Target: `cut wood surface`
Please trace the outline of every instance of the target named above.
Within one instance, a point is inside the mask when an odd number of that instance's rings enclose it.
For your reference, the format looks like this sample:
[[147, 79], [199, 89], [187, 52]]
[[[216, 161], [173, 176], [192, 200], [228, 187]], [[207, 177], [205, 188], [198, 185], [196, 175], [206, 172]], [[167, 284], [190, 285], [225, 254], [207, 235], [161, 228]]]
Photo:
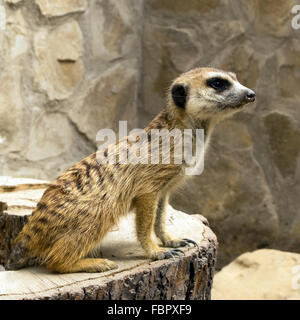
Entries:
[[7, 176], [0, 176], [0, 192], [7, 192], [20, 190], [33, 189], [40, 189], [45, 188], [49, 185], [48, 181], [34, 179], [22, 178], [15, 178]]
[[[102, 256], [116, 262], [120, 268], [104, 273], [87, 273], [57, 274], [48, 272], [44, 267], [27, 268], [16, 271], [0, 271], [0, 299], [154, 299], [209, 299], [210, 295], [216, 259], [217, 239], [206, 223], [206, 219], [199, 215], [191, 216], [176, 210], [169, 206], [167, 217], [167, 229], [174, 237], [194, 239], [200, 247], [182, 248], [186, 254], [176, 258], [157, 261], [151, 261], [146, 258], [135, 236], [134, 214], [128, 214], [103, 240], [101, 246]], [[11, 241], [22, 228], [32, 210], [42, 195], [45, 189], [39, 189], [36, 185], [47, 185], [37, 181], [33, 188], [28, 184], [24, 189], [15, 188], [10, 191], [0, 192], [0, 202], [7, 203], [7, 207], [3, 204], [3, 209], [0, 213], [0, 260], [0, 265], [7, 258], [11, 249]]]

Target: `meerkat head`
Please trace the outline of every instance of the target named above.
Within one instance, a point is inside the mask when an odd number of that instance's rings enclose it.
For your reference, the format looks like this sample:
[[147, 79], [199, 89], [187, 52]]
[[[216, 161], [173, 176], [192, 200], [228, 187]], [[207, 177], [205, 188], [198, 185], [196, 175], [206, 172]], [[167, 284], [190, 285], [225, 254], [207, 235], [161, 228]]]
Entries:
[[184, 109], [186, 114], [195, 119], [202, 119], [214, 117], [219, 118], [223, 118], [242, 109], [243, 106], [255, 100], [255, 92], [239, 83], [235, 74], [233, 73], [211, 68], [197, 68], [183, 74], [173, 82], [170, 92], [172, 101], [176, 108]]

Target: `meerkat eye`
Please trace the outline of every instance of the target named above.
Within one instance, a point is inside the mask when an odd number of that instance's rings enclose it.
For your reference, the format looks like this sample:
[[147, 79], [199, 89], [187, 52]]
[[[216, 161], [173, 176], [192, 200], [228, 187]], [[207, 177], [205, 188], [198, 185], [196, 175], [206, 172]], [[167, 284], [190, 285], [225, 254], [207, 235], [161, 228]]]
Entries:
[[223, 91], [229, 88], [231, 85], [229, 81], [225, 79], [219, 78], [212, 78], [207, 80], [207, 86], [211, 87], [217, 91]]

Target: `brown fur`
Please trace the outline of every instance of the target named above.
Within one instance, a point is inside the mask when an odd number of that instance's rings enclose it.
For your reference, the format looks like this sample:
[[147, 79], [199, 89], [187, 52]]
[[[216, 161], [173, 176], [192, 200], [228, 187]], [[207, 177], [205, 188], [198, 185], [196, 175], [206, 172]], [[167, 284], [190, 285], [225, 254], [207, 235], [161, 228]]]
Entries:
[[[165, 231], [165, 217], [168, 195], [173, 188], [184, 179], [183, 165], [173, 164], [143, 164], [133, 165], [129, 164], [101, 165], [97, 162], [96, 152], [76, 164], [65, 172], [48, 187], [27, 223], [15, 241], [15, 246], [8, 263], [8, 268], [15, 269], [28, 265], [31, 259], [36, 259], [41, 264], [45, 264], [48, 269], [58, 272], [99, 272], [108, 270], [116, 267], [115, 263], [109, 260], [89, 257], [105, 235], [129, 211], [134, 210], [136, 214], [136, 221], [137, 237], [149, 258], [156, 259], [163, 259], [170, 256], [169, 251], [160, 247], [151, 239], [152, 229], [165, 246], [176, 248], [188, 244], [183, 239], [174, 239]], [[150, 123], [145, 130], [149, 133], [153, 129], [167, 129], [204, 128], [207, 137], [220, 116], [208, 117], [203, 114], [196, 117], [189, 115], [186, 110], [175, 106], [169, 91], [168, 104]], [[205, 88], [204, 79], [207, 72], [214, 69], [202, 68], [193, 70], [180, 76], [174, 83], [184, 83], [190, 86]], [[118, 142], [118, 146], [122, 147], [124, 139]], [[109, 155], [110, 148], [106, 151]]]

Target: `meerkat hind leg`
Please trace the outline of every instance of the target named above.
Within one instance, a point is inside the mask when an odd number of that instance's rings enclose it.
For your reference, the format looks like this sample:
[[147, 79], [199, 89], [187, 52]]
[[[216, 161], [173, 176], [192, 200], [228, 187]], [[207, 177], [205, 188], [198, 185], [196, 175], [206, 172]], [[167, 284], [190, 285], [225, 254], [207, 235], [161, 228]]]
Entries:
[[176, 248], [181, 247], [188, 246], [191, 244], [198, 247], [198, 244], [194, 241], [190, 239], [186, 238], [180, 239], [173, 238], [169, 235], [165, 229], [166, 211], [167, 206], [168, 202], [168, 196], [164, 196], [159, 199], [156, 212], [155, 221], [155, 232], [156, 236], [160, 239], [165, 247], [169, 247]]
[[65, 265], [59, 266], [52, 265], [50, 266], [45, 266], [51, 270], [56, 271], [60, 273], [66, 273], [85, 272], [92, 273], [109, 271], [110, 270], [117, 269], [118, 267], [115, 262], [111, 261], [107, 259], [93, 258], [86, 258], [78, 260], [75, 264], [63, 266]]
[[157, 205], [157, 198], [150, 195], [148, 195], [136, 200], [136, 220], [137, 236], [143, 248], [146, 252], [149, 257], [153, 260], [161, 260], [170, 258], [174, 258], [174, 256], [181, 254], [179, 253], [185, 254], [182, 250], [178, 249], [170, 250], [165, 250], [159, 247], [151, 238], [151, 236], [154, 224]]

